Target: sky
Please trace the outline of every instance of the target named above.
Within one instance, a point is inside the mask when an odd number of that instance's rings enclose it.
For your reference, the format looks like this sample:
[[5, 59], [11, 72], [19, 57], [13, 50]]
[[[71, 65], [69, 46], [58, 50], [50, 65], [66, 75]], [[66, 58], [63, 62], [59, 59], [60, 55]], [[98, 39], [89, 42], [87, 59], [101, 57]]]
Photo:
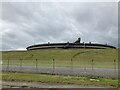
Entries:
[[51, 43], [68, 42], [73, 42], [77, 40], [77, 38], [81, 37], [82, 41], [80, 42], [88, 42], [106, 44], [106, 43], [110, 45], [118, 46], [118, 7], [117, 3], [113, 2], [61, 2], [2, 2], [2, 18], [0, 18], [0, 29], [1, 35], [0, 39], [2, 39], [2, 47], [0, 47], [0, 50], [22, 50], [31, 45], [37, 44], [41, 44], [50, 42]]

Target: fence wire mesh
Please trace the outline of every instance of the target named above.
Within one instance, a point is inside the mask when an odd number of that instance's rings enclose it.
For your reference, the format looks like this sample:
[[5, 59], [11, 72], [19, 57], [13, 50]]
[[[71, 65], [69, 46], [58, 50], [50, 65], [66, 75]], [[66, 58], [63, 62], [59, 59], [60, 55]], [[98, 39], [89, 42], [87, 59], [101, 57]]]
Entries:
[[37, 60], [39, 59], [31, 60], [25, 60], [21, 59], [17, 60], [11, 60], [7, 59], [9, 60], [3, 60], [3, 62], [2, 67], [3, 71], [12, 71], [17, 72], [34, 73], [40, 73], [51, 74], [62, 75], [66, 75], [70, 76], [68, 75], [79, 76], [88, 76], [101, 77], [112, 78], [110, 77], [115, 78], [117, 78], [118, 74], [118, 69], [117, 69], [118, 67], [117, 60], [113, 60], [113, 62], [110, 62], [108, 66], [107, 62], [97, 62], [97, 61], [93, 59], [84, 61], [84, 62], [80, 60], [71, 60], [73, 59], [67, 60], [54, 60], [56, 59], [48, 60]]

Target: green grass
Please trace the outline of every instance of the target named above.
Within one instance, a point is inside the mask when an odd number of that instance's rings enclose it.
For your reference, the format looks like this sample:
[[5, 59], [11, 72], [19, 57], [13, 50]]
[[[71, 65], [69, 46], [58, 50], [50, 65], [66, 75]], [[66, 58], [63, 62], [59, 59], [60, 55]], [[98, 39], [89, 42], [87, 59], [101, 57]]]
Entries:
[[114, 68], [114, 60], [116, 60], [116, 67], [118, 63], [117, 64], [118, 54], [118, 49], [49, 49], [51, 50], [47, 49], [45, 50], [40, 50], [24, 51], [3, 51], [2, 54], [2, 59], [4, 64], [7, 64], [9, 59], [9, 63], [13, 65], [13, 64], [16, 65], [20, 65], [20, 59], [22, 59], [22, 63], [24, 63], [21, 65], [36, 65], [36, 59], [38, 60], [37, 63], [40, 66], [52, 66], [53, 64], [53, 59], [55, 59], [55, 66], [64, 66], [68, 67], [71, 66], [71, 58], [73, 61], [72, 63], [74, 67], [91, 67], [91, 63], [92, 63], [91, 61], [93, 58], [94, 62], [94, 67], [103, 68]]
[[3, 80], [10, 81], [23, 81], [34, 82], [38, 82], [51, 83], [55, 83], [70, 84], [85, 85], [101, 86], [105, 86], [118, 87], [118, 80], [114, 79], [108, 79], [100, 78], [84, 77], [79, 77], [69, 76], [65, 76], [49, 75], [33, 74], [17, 73], [3, 72], [2, 77]]

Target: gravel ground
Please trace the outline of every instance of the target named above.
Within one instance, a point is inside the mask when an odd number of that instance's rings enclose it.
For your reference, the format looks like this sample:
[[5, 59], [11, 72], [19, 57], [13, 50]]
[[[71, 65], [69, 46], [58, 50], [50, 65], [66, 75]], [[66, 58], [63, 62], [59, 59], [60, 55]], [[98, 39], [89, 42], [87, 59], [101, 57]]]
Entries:
[[40, 66], [36, 68], [35, 66], [25, 66], [19, 67], [21, 66], [16, 66], [10, 65], [9, 68], [5, 65], [3, 65], [2, 68], [3, 71], [12, 71], [17, 72], [32, 73], [37, 73], [52, 74], [60, 75], [75, 76], [92, 76], [97, 77], [112, 78], [118, 78], [118, 72], [117, 68], [115, 71], [115, 69], [99, 68], [92, 68], [94, 69], [90, 68], [79, 68], [63, 67], [53, 67], [55, 68], [46, 66]]
[[85, 86], [81, 85], [67, 84], [52, 83], [48, 83], [34, 82], [22, 82], [18, 81], [20, 82], [16, 81], [4, 81], [2, 82], [3, 86], [2, 88], [112, 88], [109, 86], [104, 87], [102, 86], [97, 86], [87, 85]]

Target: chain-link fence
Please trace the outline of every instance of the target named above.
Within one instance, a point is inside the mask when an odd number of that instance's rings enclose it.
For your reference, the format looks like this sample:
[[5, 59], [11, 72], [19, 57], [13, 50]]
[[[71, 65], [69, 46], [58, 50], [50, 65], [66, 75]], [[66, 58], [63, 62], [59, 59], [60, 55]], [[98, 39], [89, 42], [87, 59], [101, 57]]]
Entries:
[[116, 78], [118, 76], [117, 72], [118, 74], [117, 60], [112, 60], [114, 61], [107, 63], [109, 62], [98, 62], [98, 61], [93, 59], [89, 60], [82, 61], [80, 60], [72, 60], [74, 59], [66, 60], [54, 60], [56, 59], [48, 60], [37, 60], [39, 59], [31, 60], [25, 60], [21, 59], [17, 60], [11, 60], [7, 59], [9, 60], [3, 60], [2, 69], [4, 71], [12, 71], [17, 72], [34, 73], [43, 73], [48, 74], [65, 75], [82, 76], [92, 76], [97, 77]]

